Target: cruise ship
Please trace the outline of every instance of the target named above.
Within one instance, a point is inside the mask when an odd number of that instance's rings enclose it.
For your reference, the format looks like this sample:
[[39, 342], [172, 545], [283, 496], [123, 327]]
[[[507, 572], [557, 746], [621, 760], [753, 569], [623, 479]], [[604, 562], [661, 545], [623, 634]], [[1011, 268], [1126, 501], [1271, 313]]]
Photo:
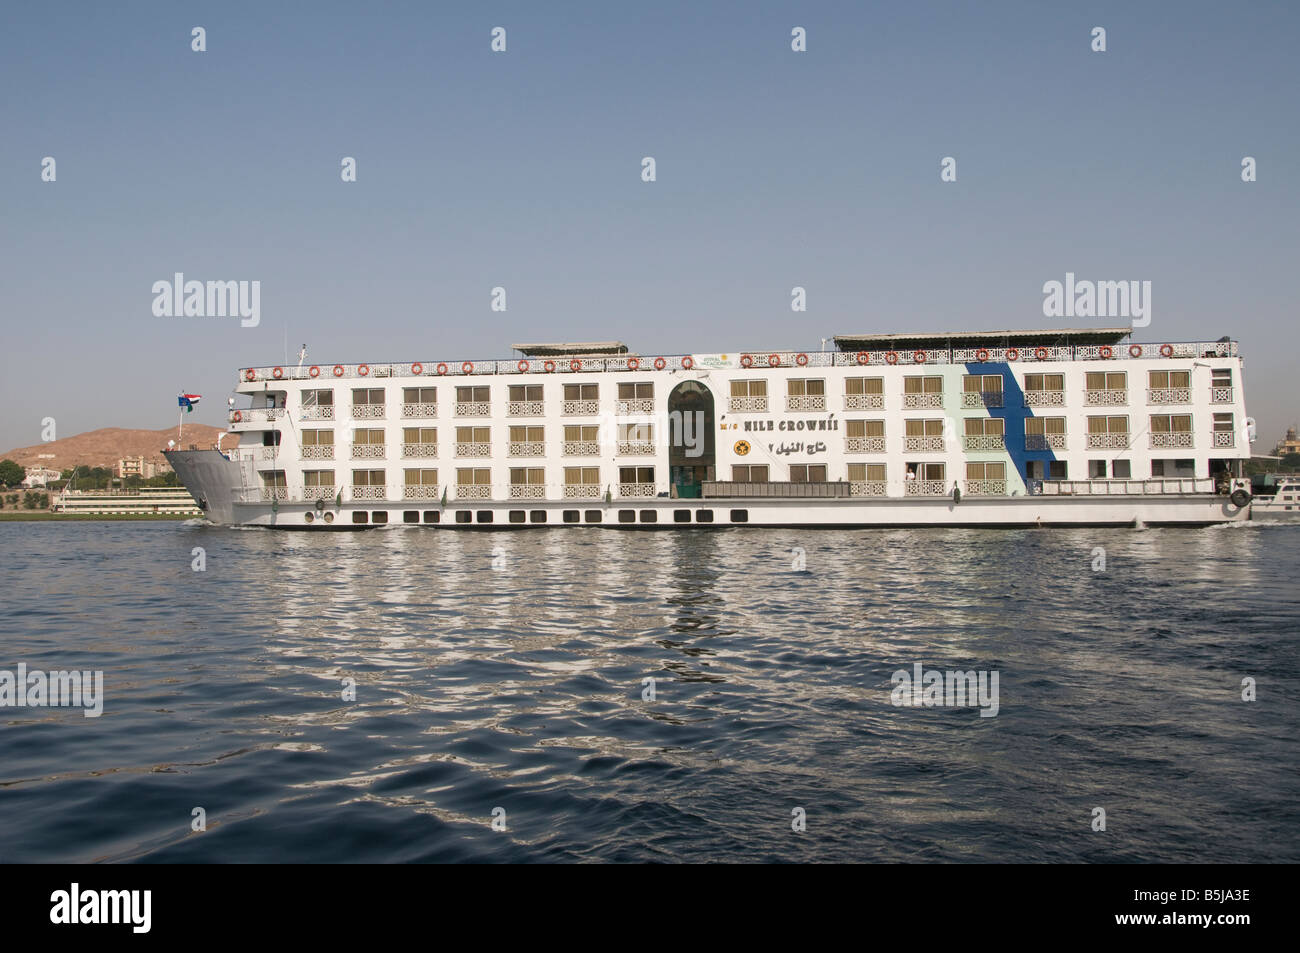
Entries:
[[1251, 454], [1237, 343], [1225, 337], [1214, 342], [1132, 342], [1129, 327], [1065, 330], [839, 335], [830, 349], [639, 355], [620, 342], [516, 345], [511, 358], [486, 360], [417, 359], [392, 363], [306, 364], [240, 368], [229, 415], [231, 446], [167, 451], [168, 461], [212, 522], [316, 530], [402, 525], [469, 529], [589, 526], [616, 528], [1201, 525], [1248, 519], [1252, 494], [1241, 465]]

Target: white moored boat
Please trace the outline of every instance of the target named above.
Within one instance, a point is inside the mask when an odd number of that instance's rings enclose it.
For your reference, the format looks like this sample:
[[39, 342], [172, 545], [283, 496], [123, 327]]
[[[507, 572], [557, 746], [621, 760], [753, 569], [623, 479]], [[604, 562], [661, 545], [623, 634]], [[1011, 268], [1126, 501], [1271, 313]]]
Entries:
[[910, 526], [1201, 525], [1249, 518], [1251, 496], [1241, 463], [1250, 456], [1237, 343], [1227, 339], [1206, 343], [1130, 343], [1128, 328], [837, 336], [834, 352], [748, 351], [668, 356], [631, 354], [623, 344], [516, 345], [517, 358], [242, 368], [235, 391], [247, 404], [230, 410], [234, 448], [168, 451], [167, 459], [213, 522], [315, 530], [410, 524], [447, 528], [767, 526], [834, 527]]

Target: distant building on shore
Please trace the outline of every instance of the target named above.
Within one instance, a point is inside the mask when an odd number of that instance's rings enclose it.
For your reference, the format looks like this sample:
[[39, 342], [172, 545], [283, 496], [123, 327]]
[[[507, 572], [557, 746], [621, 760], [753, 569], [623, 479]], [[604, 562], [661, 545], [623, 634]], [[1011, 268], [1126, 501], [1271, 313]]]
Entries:
[[191, 494], [183, 487], [142, 487], [138, 489], [92, 490], [66, 490], [53, 498], [53, 512], [95, 515], [181, 515], [198, 516], [203, 515]]
[[1283, 456], [1289, 454], [1300, 454], [1300, 438], [1297, 437], [1297, 428], [1293, 426], [1287, 429], [1284, 439], [1278, 443], [1273, 452], [1276, 456]]
[[62, 475], [60, 471], [46, 467], [32, 467], [26, 469], [26, 477], [21, 485], [30, 489], [47, 486], [49, 482], [59, 480]]
[[165, 463], [161, 464], [148, 460], [143, 456], [137, 456], [119, 459], [116, 469], [116, 477], [123, 478], [137, 476], [143, 479], [150, 479], [154, 477], [171, 471], [171, 467]]

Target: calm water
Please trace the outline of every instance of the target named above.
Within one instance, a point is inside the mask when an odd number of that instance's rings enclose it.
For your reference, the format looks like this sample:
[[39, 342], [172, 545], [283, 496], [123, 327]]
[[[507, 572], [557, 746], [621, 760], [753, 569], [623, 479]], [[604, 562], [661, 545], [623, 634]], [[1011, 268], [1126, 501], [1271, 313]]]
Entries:
[[[400, 528], [356, 534], [304, 534], [163, 523], [1, 524], [0, 529], [1, 668], [104, 670], [105, 714], [89, 720], [77, 709], [0, 709], [0, 861], [631, 861], [1300, 861], [1300, 679], [1298, 673], [1300, 526], [1127, 531], [682, 531], [655, 533], [555, 529], [514, 533], [462, 533]], [[919, 661], [931, 668], [998, 670], [1001, 712], [985, 719], [974, 709], [893, 707], [890, 674]], [[1260, 701], [1242, 703], [1240, 683], [1256, 677]], [[193, 807], [206, 809], [208, 831], [190, 833]], [[1089, 829], [1096, 806], [1107, 810], [1107, 832]], [[807, 831], [790, 830], [794, 807], [806, 809]], [[194, 546], [206, 549], [206, 572], [191, 571]], [[792, 572], [792, 547], [805, 549], [806, 572]], [[1096, 546], [1106, 548], [1106, 572], [1090, 568]], [[505, 808], [507, 831], [490, 829], [495, 807]], [[356, 679], [356, 702], [342, 700], [343, 678]], [[642, 700], [644, 677], [657, 679], [655, 701]]]

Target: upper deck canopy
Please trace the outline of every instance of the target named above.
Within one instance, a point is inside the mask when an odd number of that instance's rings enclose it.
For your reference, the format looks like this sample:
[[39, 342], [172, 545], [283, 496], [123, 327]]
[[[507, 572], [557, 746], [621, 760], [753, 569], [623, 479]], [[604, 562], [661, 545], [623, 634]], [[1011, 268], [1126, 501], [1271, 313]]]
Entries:
[[926, 333], [916, 332], [871, 334], [836, 335], [833, 340], [840, 351], [849, 352], [881, 350], [972, 348], [1031, 348], [1035, 347], [1116, 345], [1133, 332], [1131, 327], [1104, 328], [986, 331], [976, 332], [942, 332]]
[[628, 347], [621, 342], [590, 342], [583, 343], [513, 344], [512, 348], [527, 357], [581, 356], [586, 355], [608, 356], [619, 355], [628, 353]]

